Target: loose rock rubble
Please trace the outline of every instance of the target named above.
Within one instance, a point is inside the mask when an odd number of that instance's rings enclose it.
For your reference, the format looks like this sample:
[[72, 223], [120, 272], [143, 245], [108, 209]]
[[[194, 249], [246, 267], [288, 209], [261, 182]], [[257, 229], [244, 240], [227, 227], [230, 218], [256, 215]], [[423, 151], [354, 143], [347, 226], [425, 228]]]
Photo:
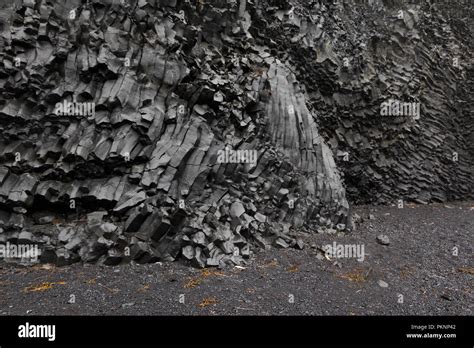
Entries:
[[381, 234], [382, 235], [378, 235], [376, 239], [379, 244], [387, 246], [390, 244], [390, 240], [389, 240], [388, 236]]
[[[305, 231], [350, 229], [352, 224], [340, 167], [351, 199], [384, 203], [398, 199], [426, 202], [460, 198], [472, 193], [473, 146], [466, 139], [473, 124], [467, 97], [455, 105], [457, 90], [449, 83], [456, 80], [464, 94], [469, 88], [456, 79], [456, 74], [470, 74], [472, 70], [432, 67], [432, 48], [423, 40], [431, 29], [429, 20], [442, 21], [439, 11], [432, 15], [422, 6], [407, 6], [405, 19], [367, 24], [367, 32], [359, 31], [360, 15], [357, 11], [350, 15], [341, 4], [323, 4], [318, 1], [181, 1], [173, 0], [77, 1], [5, 0], [0, 6], [0, 242], [39, 244], [42, 262], [65, 264], [80, 261], [114, 265], [132, 260], [141, 263], [184, 259], [199, 267], [244, 263], [257, 248], [305, 248], [297, 233]], [[429, 94], [414, 93], [423, 98], [424, 113], [417, 124], [397, 120], [381, 122], [372, 116], [384, 97], [404, 97], [407, 88], [419, 91], [426, 87]], [[451, 41], [455, 47], [446, 54], [468, 54], [467, 48], [449, 32], [436, 34], [440, 43]], [[395, 8], [366, 6], [369, 16], [384, 12], [388, 19]], [[448, 151], [460, 154], [456, 165], [445, 159]], [[350, 67], [344, 65], [343, 57], [352, 54]], [[349, 159], [339, 159], [345, 150]]]

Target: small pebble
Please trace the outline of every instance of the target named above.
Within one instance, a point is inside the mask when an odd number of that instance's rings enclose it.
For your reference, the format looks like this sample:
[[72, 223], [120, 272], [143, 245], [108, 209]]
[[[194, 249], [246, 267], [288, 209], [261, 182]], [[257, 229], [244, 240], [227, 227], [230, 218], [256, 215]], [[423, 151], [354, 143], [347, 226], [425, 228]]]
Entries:
[[377, 236], [377, 241], [379, 244], [388, 246], [390, 244], [390, 240], [389, 240], [388, 236], [381, 234]]

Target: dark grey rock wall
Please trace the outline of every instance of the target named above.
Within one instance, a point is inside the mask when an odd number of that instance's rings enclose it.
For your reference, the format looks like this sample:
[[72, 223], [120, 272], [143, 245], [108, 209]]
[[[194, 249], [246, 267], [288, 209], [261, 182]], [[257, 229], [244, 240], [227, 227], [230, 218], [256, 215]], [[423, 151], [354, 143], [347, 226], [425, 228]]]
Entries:
[[[34, 242], [41, 246], [42, 261], [62, 264], [79, 261], [115, 264], [128, 260], [147, 262], [185, 258], [200, 267], [243, 263], [256, 247], [303, 247], [296, 231], [313, 231], [320, 226], [347, 229], [349, 208], [345, 190], [353, 202], [391, 203], [398, 200], [424, 202], [472, 198], [473, 163], [470, 52], [463, 37], [456, 37], [461, 24], [443, 23], [443, 12], [425, 2], [418, 6], [368, 1], [357, 8], [341, 1], [331, 5], [316, 1], [247, 1], [189, 1], [155, 0], [61, 1], [19, 0], [1, 2], [0, 40], [0, 243]], [[389, 98], [421, 103], [420, 118], [380, 117], [381, 104]], [[452, 66], [452, 58], [460, 57], [460, 65]]]
[[[471, 1], [368, 1], [362, 2], [340, 1], [334, 2], [308, 1], [270, 2], [279, 8], [265, 7], [261, 12], [262, 19], [256, 23], [262, 41], [275, 40], [268, 44], [297, 71], [297, 78], [307, 89], [310, 108], [315, 114], [320, 131], [334, 152], [338, 166], [343, 173], [349, 200], [354, 203], [376, 203], [391, 204], [399, 201], [424, 203], [473, 198], [474, 169], [472, 96], [474, 7]], [[418, 117], [394, 116], [380, 116], [381, 105], [390, 100], [419, 103], [420, 111]], [[279, 10], [284, 3], [286, 12]], [[291, 18], [286, 14], [291, 10]]]

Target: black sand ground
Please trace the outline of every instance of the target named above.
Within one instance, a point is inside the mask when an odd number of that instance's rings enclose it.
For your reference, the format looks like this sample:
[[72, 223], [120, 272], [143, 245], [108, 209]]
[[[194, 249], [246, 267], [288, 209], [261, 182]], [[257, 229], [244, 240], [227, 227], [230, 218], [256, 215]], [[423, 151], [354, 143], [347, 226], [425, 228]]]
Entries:
[[[344, 236], [338, 235], [320, 234], [303, 237], [307, 244], [304, 250], [270, 250], [259, 252], [245, 269], [238, 268], [199, 270], [177, 263], [145, 265], [126, 265], [115, 267], [77, 264], [69, 267], [57, 268], [45, 265], [25, 268], [0, 263], [0, 315], [104, 315], [178, 315], [182, 314], [197, 315], [219, 314], [228, 315], [459, 315], [473, 315], [474, 304], [473, 287], [474, 268], [472, 243], [474, 235], [474, 202], [465, 202], [424, 206], [416, 206], [399, 209], [395, 207], [357, 207], [356, 212], [366, 219], [352, 234]], [[352, 259], [328, 260], [314, 247], [335, 242], [341, 244], [364, 244], [366, 259], [362, 262]], [[375, 237], [380, 234], [386, 234], [390, 240], [389, 247], [378, 244]]]

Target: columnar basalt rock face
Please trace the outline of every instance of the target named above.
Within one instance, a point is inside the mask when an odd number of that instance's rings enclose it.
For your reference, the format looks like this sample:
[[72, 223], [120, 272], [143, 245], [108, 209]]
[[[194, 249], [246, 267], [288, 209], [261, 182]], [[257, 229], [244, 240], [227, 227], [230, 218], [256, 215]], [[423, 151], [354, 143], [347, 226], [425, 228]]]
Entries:
[[[428, 1], [405, 2], [401, 1], [359, 1], [357, 8], [350, 1], [337, 3], [294, 1], [272, 2], [261, 13], [263, 20], [255, 22], [261, 38], [271, 37], [274, 41], [273, 48], [293, 67], [297, 78], [307, 89], [310, 108], [315, 111], [319, 129], [333, 151], [339, 168], [343, 172], [348, 198], [352, 203], [376, 203], [391, 204], [399, 201], [424, 203], [473, 198], [474, 171], [472, 96], [472, 38], [473, 8], [464, 2], [452, 2], [448, 7]], [[383, 105], [391, 100], [406, 103], [417, 103], [421, 110], [417, 115], [381, 115]]]
[[[426, 201], [465, 198], [472, 192], [472, 143], [467, 140], [473, 125], [469, 107], [469, 85], [460, 80], [454, 85], [458, 70], [438, 67], [429, 53], [427, 11], [423, 8], [405, 8], [403, 19], [357, 27], [360, 13], [338, 5], [293, 1], [217, 2], [157, 0], [62, 1], [16, 0], [1, 4], [0, 56], [0, 243], [21, 241], [41, 245], [41, 261], [62, 264], [79, 261], [115, 264], [125, 261], [150, 262], [182, 258], [199, 267], [244, 263], [256, 248], [302, 246], [298, 233], [324, 227], [346, 228], [349, 209], [345, 188], [354, 201], [388, 202], [395, 199]], [[389, 98], [402, 100], [411, 95], [422, 104], [420, 120], [379, 118], [380, 103]], [[379, 6], [370, 13], [393, 13], [397, 7]], [[453, 50], [458, 54], [467, 54], [467, 48], [460, 41]], [[446, 157], [446, 152], [459, 154], [455, 164]], [[382, 27], [389, 41], [375, 31]], [[439, 38], [448, 41], [452, 32]], [[344, 186], [339, 167], [346, 178]]]
[[[288, 68], [263, 49], [252, 49], [243, 19], [236, 24], [235, 6], [230, 2], [195, 5], [163, 1], [115, 2], [17, 2], [4, 7], [3, 46], [1, 128], [2, 181], [1, 190], [3, 237], [13, 241], [24, 229], [33, 232], [33, 241], [44, 245], [43, 260], [65, 263], [81, 259], [88, 262], [101, 260], [110, 265], [129, 259], [144, 262], [174, 259], [181, 256], [201, 267], [243, 262], [255, 247], [303, 245], [291, 230], [324, 222], [327, 226], [345, 223], [349, 207], [331, 152], [318, 133], [313, 115], [307, 108], [303, 90], [297, 91]], [[255, 151], [255, 163], [220, 163], [218, 154], [225, 149]]]

